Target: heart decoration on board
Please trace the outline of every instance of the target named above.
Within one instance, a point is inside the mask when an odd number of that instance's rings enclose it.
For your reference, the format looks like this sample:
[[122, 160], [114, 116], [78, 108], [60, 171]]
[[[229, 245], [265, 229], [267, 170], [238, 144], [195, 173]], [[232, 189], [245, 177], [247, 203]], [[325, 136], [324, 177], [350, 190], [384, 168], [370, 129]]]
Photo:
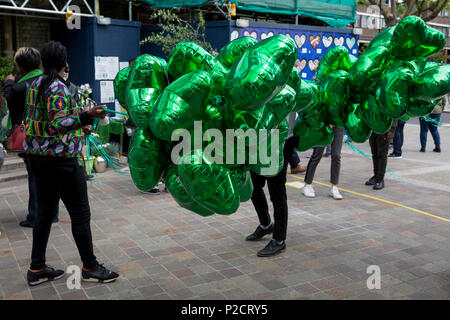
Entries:
[[291, 38], [293, 37], [289, 34], [291, 33], [286, 33], [285, 35], [290, 38]]
[[322, 41], [325, 47], [326, 48], [330, 47], [333, 42], [333, 37], [331, 36], [324, 36], [322, 39]]
[[344, 42], [344, 37], [342, 36], [338, 38], [336, 37], [334, 40], [335, 47], [336, 46], [343, 46]]
[[353, 36], [352, 38], [346, 38], [346, 44], [349, 49], [352, 49], [356, 42], [356, 40]]
[[250, 36], [254, 38], [255, 39], [257, 39], [258, 35], [256, 31], [252, 31], [251, 33], [246, 30], [244, 32], [244, 36]]
[[313, 72], [315, 72], [319, 64], [320, 60], [316, 58], [317, 59], [312, 60], [308, 60], [308, 65], [309, 69]]
[[294, 39], [296, 44], [298, 48], [301, 48], [304, 44], [306, 40], [306, 36], [307, 35], [303, 34], [300, 36], [297, 34], [295, 34]]
[[320, 35], [314, 36], [311, 35], [309, 38], [310, 43], [313, 48], [316, 49], [318, 45], [319, 45], [321, 40], [321, 36]]
[[300, 72], [306, 67], [307, 63], [306, 59], [302, 59], [302, 60], [297, 59], [296, 65], [295, 65], [298, 71]]
[[230, 41], [232, 41], [238, 38], [239, 38], [239, 32], [237, 30], [233, 30], [230, 35]]
[[271, 30], [270, 32], [266, 33], [265, 32], [261, 33], [261, 40], [265, 40], [264, 39], [272, 37], [274, 34]]

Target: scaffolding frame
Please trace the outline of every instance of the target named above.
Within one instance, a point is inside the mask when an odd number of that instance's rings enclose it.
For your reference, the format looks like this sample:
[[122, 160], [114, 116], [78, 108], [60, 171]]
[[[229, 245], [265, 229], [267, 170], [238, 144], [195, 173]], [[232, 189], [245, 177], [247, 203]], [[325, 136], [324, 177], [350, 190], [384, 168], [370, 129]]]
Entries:
[[[36, 13], [45, 14], [66, 15], [68, 7], [70, 6], [73, 0], [66, 0], [65, 5], [60, 9], [54, 4], [53, 0], [48, 0], [52, 8], [50, 9], [44, 9], [36, 7], [30, 6], [26, 6], [29, 4], [29, 0], [26, 0], [21, 3], [17, 0], [4, 0], [0, 2], [0, 3], [9, 2], [9, 5], [5, 4], [0, 4], [0, 9], [3, 9], [13, 11], [19, 11], [25, 13], [29, 12]], [[85, 9], [87, 9], [88, 13], [80, 13], [74, 12], [71, 14], [75, 16], [88, 17], [93, 17], [97, 16], [98, 8], [98, 0], [95, 0], [95, 7], [94, 12], [87, 1], [87, 0], [81, 0], [84, 4]], [[81, 6], [79, 10], [82, 10]]]

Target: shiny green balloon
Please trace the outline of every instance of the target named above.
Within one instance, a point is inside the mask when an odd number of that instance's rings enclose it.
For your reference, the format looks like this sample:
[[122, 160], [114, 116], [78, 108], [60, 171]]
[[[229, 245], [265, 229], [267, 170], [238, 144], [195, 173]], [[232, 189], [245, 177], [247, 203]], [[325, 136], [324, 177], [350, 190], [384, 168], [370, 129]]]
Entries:
[[204, 207], [216, 213], [228, 215], [234, 213], [238, 209], [240, 200], [239, 193], [233, 181], [230, 170], [226, 167], [212, 162], [200, 149], [193, 150], [191, 154], [184, 156], [181, 162], [177, 167], [177, 173], [188, 194], [198, 203]]
[[439, 101], [439, 99], [430, 101], [425, 101], [417, 99], [411, 99], [411, 100], [408, 105], [406, 113], [406, 116], [411, 117], [420, 117], [425, 116], [431, 113]]
[[276, 175], [282, 170], [284, 163], [284, 155], [283, 153], [285, 141], [288, 135], [289, 131], [289, 125], [286, 119], [277, 127], [278, 133], [278, 148], [276, 148], [276, 136], [272, 130], [267, 136], [267, 139], [260, 140], [258, 145], [257, 152], [257, 164], [249, 163], [248, 168], [259, 175], [267, 177], [271, 177]]
[[325, 111], [327, 114], [328, 122], [334, 126], [343, 127], [344, 125], [343, 113], [346, 108], [349, 97], [349, 76], [347, 72], [343, 70], [335, 71], [328, 74], [323, 80], [321, 84], [322, 92], [322, 102], [325, 107]]
[[226, 79], [224, 92], [228, 104], [239, 110], [252, 111], [259, 109], [273, 97], [280, 92], [288, 80], [295, 62], [297, 55], [297, 49], [293, 40], [289, 37], [279, 34], [261, 41], [246, 51], [232, 66]]
[[360, 104], [350, 104], [348, 107], [348, 115], [344, 127], [347, 132], [353, 141], [357, 143], [362, 143], [366, 141], [370, 136], [372, 132], [371, 128], [368, 125], [363, 119], [362, 110]]
[[296, 149], [302, 152], [318, 146], [326, 146], [330, 144], [333, 140], [334, 135], [332, 129], [328, 126], [324, 126], [319, 130], [314, 130], [310, 129], [306, 122], [302, 121], [298, 121], [294, 129], [294, 134], [299, 137], [299, 142]]
[[316, 76], [315, 81], [319, 83], [323, 81], [327, 76], [333, 72], [341, 70], [346, 71], [350, 71], [351, 67], [356, 60], [354, 60], [355, 57], [351, 56], [346, 48], [342, 46], [336, 46], [331, 49], [325, 54], [323, 56], [318, 67]]
[[367, 124], [375, 133], [379, 134], [383, 134], [390, 130], [393, 121], [392, 118], [382, 111], [376, 100], [375, 96], [369, 96], [366, 102], [362, 106], [362, 111], [363, 119]]
[[135, 124], [139, 127], [145, 129], [149, 129], [149, 120], [151, 112], [159, 97], [162, 91], [157, 89], [151, 88], [142, 88], [138, 89], [132, 89], [128, 91], [127, 98], [127, 103], [129, 106], [128, 112], [130, 117]]
[[249, 48], [258, 43], [258, 41], [252, 37], [248, 36], [243, 36], [245, 37], [240, 37], [230, 42], [221, 49], [216, 59], [221, 62], [223, 66], [229, 69]]
[[253, 186], [251, 178], [250, 171], [244, 167], [239, 167], [234, 169], [230, 170], [233, 181], [239, 193], [240, 202], [245, 202], [251, 199], [251, 197], [253, 193]]
[[133, 122], [139, 127], [146, 129], [149, 127], [149, 118], [156, 101], [168, 83], [167, 76], [165, 70], [161, 64], [161, 59], [147, 54], [145, 54], [136, 58], [136, 59], [129, 73], [125, 97], [129, 115]]
[[423, 20], [416, 16], [409, 16], [404, 18], [396, 25], [392, 36], [391, 45], [391, 51], [394, 58], [400, 60], [413, 60], [427, 57], [432, 55], [443, 49], [446, 42], [446, 38], [441, 32], [426, 25], [426, 24]]
[[366, 50], [368, 50], [377, 47], [383, 47], [390, 48], [391, 44], [392, 35], [393, 35], [395, 28], [396, 27], [390, 27], [386, 29], [385, 29], [376, 35], [370, 42]]
[[444, 65], [435, 65], [431, 66], [418, 76], [414, 80], [414, 91], [413, 89], [414, 98], [417, 98], [421, 100], [430, 101], [438, 99], [450, 93], [450, 67], [449, 63]]
[[299, 91], [301, 86], [301, 83], [302, 81], [300, 77], [300, 72], [296, 69], [298, 68], [293, 67], [291, 73], [287, 82], [287, 86], [288, 85], [296, 91]]
[[409, 121], [411, 118], [410, 116], [406, 115], [399, 119], [400, 120], [401, 120], [405, 122]]
[[213, 81], [213, 90], [222, 95], [225, 78], [227, 73], [227, 71], [223, 65], [197, 43], [193, 42], [180, 42], [172, 49], [167, 68], [170, 80], [173, 81], [195, 70], [202, 70], [208, 72]]
[[307, 81], [301, 81], [300, 87], [297, 89], [296, 98], [296, 103], [295, 107], [293, 111], [298, 112], [302, 112], [309, 108], [314, 108], [320, 104], [320, 90], [317, 84], [313, 82]]
[[223, 114], [225, 111], [223, 106], [216, 105], [212, 105], [208, 104], [205, 109], [205, 111], [202, 117], [203, 122], [204, 120], [203, 130], [214, 129], [224, 130], [224, 116]]
[[162, 59], [148, 54], [144, 54], [137, 57], [131, 67], [130, 72], [128, 77], [127, 90], [133, 89], [146, 88], [153, 88], [157, 89], [162, 90], [168, 85], [168, 80], [167, 76], [166, 71], [162, 62]]
[[301, 113], [300, 112], [300, 117], [307, 125], [311, 130], [321, 130], [325, 124], [324, 122], [325, 120], [324, 114], [323, 109], [324, 111], [324, 106], [323, 104], [319, 104], [314, 106], [312, 105], [306, 109]]
[[120, 104], [123, 108], [127, 109], [125, 95], [126, 97], [126, 90], [128, 78], [129, 74], [131, 70], [131, 67], [126, 67], [119, 71], [116, 76], [114, 80], [114, 93], [117, 100], [118, 100]]
[[259, 130], [263, 129], [270, 130], [277, 127], [281, 122], [285, 120], [288, 115], [294, 108], [296, 103], [295, 99], [296, 97], [296, 93], [294, 89], [287, 84], [278, 94], [265, 105], [262, 113], [260, 118], [256, 124], [255, 129]]
[[193, 200], [186, 191], [183, 185], [179, 179], [176, 172], [177, 168], [172, 163], [164, 173], [164, 181], [165, 185], [178, 204], [182, 207], [194, 212], [202, 216], [209, 216], [214, 214], [214, 212], [200, 205]]
[[390, 53], [387, 47], [378, 46], [371, 49], [366, 50], [353, 65], [349, 73], [350, 83], [352, 89], [359, 93], [371, 91], [375, 86], [382, 73], [387, 69], [390, 61]]
[[212, 81], [208, 73], [204, 71], [197, 70], [185, 75], [171, 83], [163, 92], [152, 111], [150, 118], [150, 127], [154, 135], [160, 139], [170, 142], [172, 133], [176, 129], [188, 129], [192, 127], [195, 120], [200, 120], [205, 110], [205, 102], [209, 95]]
[[385, 73], [382, 81], [381, 82], [379, 94], [379, 102], [383, 112], [384, 112], [393, 119], [397, 119], [405, 115], [408, 104], [409, 104], [410, 96], [414, 74], [411, 67], [405, 64], [391, 69]]
[[147, 191], [153, 188], [159, 181], [163, 173], [165, 167], [168, 161], [163, 150], [162, 142], [152, 136], [150, 132], [146, 130], [138, 128], [133, 134], [129, 149], [128, 160], [131, 176], [134, 183], [140, 190]]

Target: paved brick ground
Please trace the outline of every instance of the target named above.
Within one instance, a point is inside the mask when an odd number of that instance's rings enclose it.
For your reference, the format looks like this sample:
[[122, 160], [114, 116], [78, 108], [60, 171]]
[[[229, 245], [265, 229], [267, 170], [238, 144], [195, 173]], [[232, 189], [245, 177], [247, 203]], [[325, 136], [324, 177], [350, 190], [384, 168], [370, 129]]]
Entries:
[[[122, 277], [115, 283], [104, 285], [82, 283], [82, 290], [68, 290], [64, 279], [29, 289], [23, 277], [29, 263], [32, 230], [19, 227], [18, 222], [26, 216], [27, 189], [24, 181], [0, 185], [0, 299], [450, 299], [450, 293], [450, 187], [448, 178], [450, 173], [450, 133], [441, 129], [443, 154], [431, 153], [431, 140], [426, 154], [418, 152], [418, 126], [407, 125], [403, 159], [389, 161], [389, 167], [397, 173], [386, 178], [386, 189], [377, 192], [362, 184], [371, 174], [371, 162], [344, 146], [342, 164], [341, 187], [352, 192], [342, 192], [345, 200], [335, 201], [329, 197], [327, 183], [329, 175], [330, 159], [323, 159], [316, 174], [316, 199], [306, 199], [298, 188], [288, 187], [289, 212], [288, 249], [281, 255], [271, 258], [258, 258], [255, 253], [266, 244], [267, 240], [255, 243], [244, 241], [245, 236], [254, 230], [257, 224], [256, 215], [250, 202], [243, 203], [238, 212], [230, 216], [200, 217], [177, 206], [169, 194], [145, 195], [137, 191], [129, 178], [110, 172], [99, 174], [89, 191], [93, 215], [92, 225], [96, 254], [101, 261], [119, 271]], [[69, 216], [62, 205], [60, 223], [53, 226], [47, 254], [48, 263], [61, 268], [80, 263], [71, 235]], [[366, 270], [369, 265], [378, 265], [381, 270], [381, 290], [369, 290], [366, 285], [367, 276]], [[288, 176], [290, 182], [301, 180], [303, 175]], [[306, 153], [302, 153], [302, 161], [306, 164]], [[369, 150], [366, 144], [361, 146], [361, 150]], [[407, 206], [420, 212], [399, 206]]]

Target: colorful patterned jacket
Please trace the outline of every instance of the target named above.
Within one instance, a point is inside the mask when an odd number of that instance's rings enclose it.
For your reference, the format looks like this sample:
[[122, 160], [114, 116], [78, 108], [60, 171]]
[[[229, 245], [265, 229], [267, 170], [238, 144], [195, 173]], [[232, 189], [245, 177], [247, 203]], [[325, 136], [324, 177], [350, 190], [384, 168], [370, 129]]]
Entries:
[[28, 92], [27, 99], [27, 113], [25, 125], [26, 131], [26, 137], [23, 145], [25, 153], [29, 155], [38, 155], [55, 157], [74, 158], [80, 158], [82, 149], [82, 126], [93, 123], [85, 112], [80, 113], [80, 109], [68, 89], [67, 83], [61, 77], [56, 77], [50, 85], [39, 102], [37, 100], [38, 88], [45, 76], [39, 76], [32, 84]]

